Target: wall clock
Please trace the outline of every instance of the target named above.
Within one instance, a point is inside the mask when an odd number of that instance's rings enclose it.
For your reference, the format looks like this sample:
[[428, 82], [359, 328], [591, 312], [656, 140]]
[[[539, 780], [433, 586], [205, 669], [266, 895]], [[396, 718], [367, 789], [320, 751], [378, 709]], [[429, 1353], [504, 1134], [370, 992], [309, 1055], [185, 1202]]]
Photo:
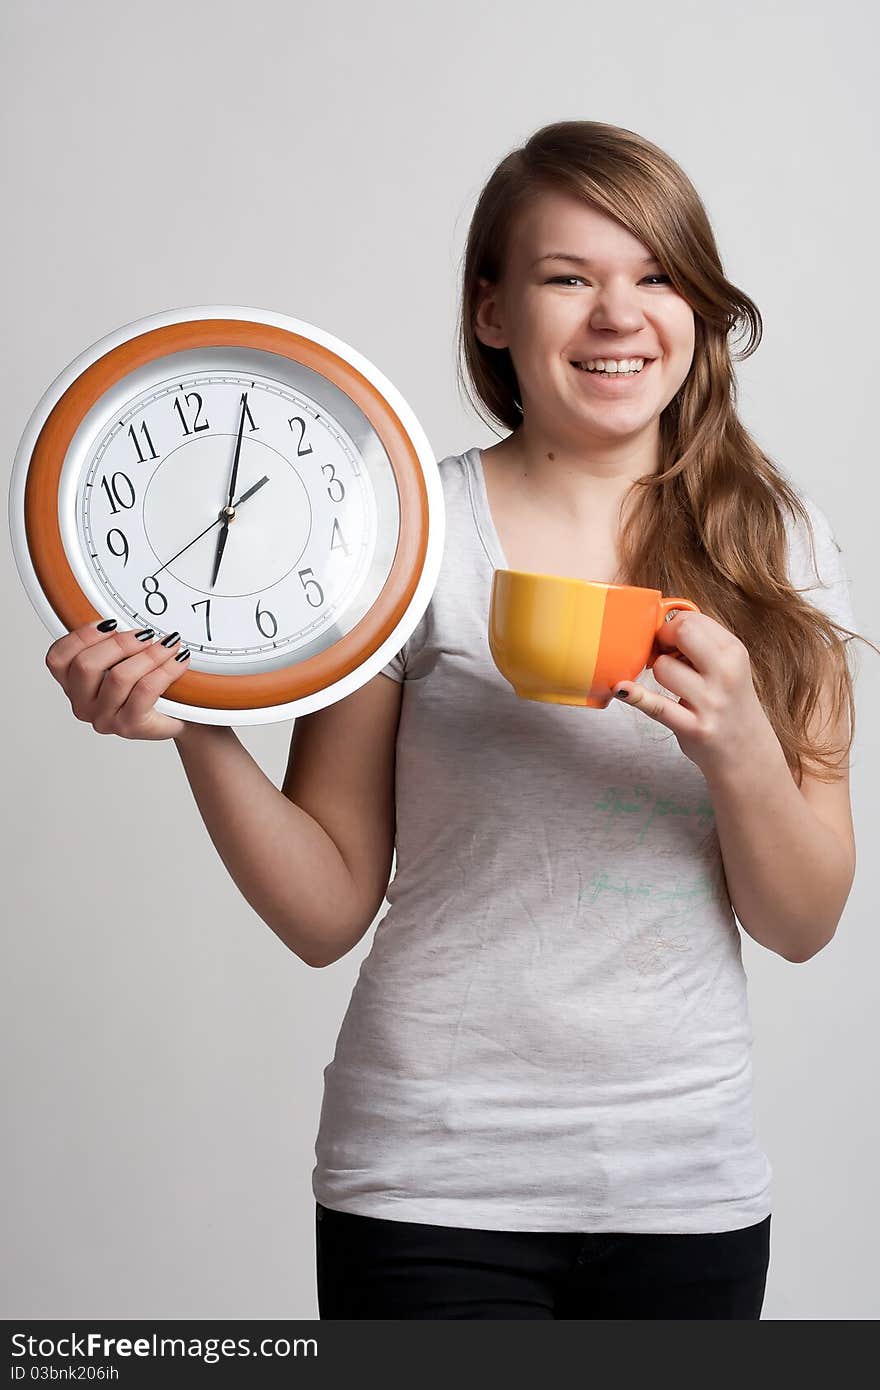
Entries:
[[8, 502], [16, 565], [31, 601], [53, 637], [105, 616], [117, 617], [119, 630], [153, 627], [159, 637], [176, 630], [192, 652], [188, 667], [155, 709], [193, 722], [246, 725], [290, 719], [328, 705], [358, 689], [397, 653], [424, 614], [437, 583], [445, 539], [444, 496], [436, 460], [414, 413], [392, 383], [362, 355], [332, 334], [299, 319], [250, 307], [210, 305], [165, 311], [128, 324], [88, 347], [49, 385], [26, 426], [15, 459]]

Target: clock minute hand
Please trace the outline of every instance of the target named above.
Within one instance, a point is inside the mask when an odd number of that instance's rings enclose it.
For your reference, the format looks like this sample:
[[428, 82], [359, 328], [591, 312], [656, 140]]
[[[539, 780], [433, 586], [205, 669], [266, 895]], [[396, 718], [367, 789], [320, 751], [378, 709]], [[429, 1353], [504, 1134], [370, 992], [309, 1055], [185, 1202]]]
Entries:
[[225, 515], [225, 508], [219, 519], [222, 523], [221, 529], [218, 535], [217, 546], [215, 552], [214, 565], [209, 587], [213, 588], [219, 571], [220, 564], [225, 548], [229, 531], [229, 517]]
[[[214, 585], [225, 546], [228, 533], [228, 522], [224, 521], [223, 529], [218, 538], [218, 545], [215, 559], [214, 570], [211, 581], [211, 588]], [[269, 481], [268, 476], [264, 474], [264, 477], [245, 492], [232, 506], [233, 512]]]
[[233, 495], [236, 483], [245, 414], [247, 407], [247, 392], [244, 391], [241, 398], [242, 408], [240, 421], [228, 493], [227, 507], [231, 507]]
[[222, 528], [218, 536], [212, 575], [209, 586], [213, 588], [217, 578], [222, 557], [224, 553], [228, 537], [229, 525], [234, 516], [234, 511], [232, 500], [236, 482], [241, 446], [245, 413], [247, 406], [247, 393], [243, 392], [241, 398], [242, 407], [226, 505], [220, 517]]
[[[182, 554], [204, 536], [218, 524], [219, 518], [206, 527], [195, 537], [177, 552], [149, 577], [156, 577], [171, 564]], [[234, 504], [236, 508], [266, 484], [269, 480], [268, 475], [265, 476], [245, 492]]]

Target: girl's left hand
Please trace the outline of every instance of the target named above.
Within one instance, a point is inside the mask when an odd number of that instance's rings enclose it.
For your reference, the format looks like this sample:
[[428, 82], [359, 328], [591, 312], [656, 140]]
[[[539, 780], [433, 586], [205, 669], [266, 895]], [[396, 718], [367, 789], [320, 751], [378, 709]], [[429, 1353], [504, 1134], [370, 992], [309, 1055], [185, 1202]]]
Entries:
[[680, 697], [677, 701], [629, 680], [613, 686], [614, 694], [625, 691], [627, 702], [670, 729], [675, 735], [683, 753], [707, 776], [735, 767], [745, 758], [754, 758], [756, 749], [779, 741], [757, 697], [752, 680], [750, 659], [746, 647], [734, 634], [708, 615], [682, 610], [664, 624], [657, 643], [676, 647], [686, 660], [665, 652], [656, 659], [652, 669], [657, 682]]

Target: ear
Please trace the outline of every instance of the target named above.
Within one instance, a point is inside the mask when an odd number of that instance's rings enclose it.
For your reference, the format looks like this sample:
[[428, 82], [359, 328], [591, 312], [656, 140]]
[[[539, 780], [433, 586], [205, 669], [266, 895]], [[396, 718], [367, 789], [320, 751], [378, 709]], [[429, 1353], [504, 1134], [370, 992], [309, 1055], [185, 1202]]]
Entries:
[[499, 286], [484, 277], [479, 277], [480, 290], [474, 316], [474, 332], [481, 343], [492, 348], [506, 348], [508, 344], [503, 328], [500, 315], [500, 302], [501, 296]]

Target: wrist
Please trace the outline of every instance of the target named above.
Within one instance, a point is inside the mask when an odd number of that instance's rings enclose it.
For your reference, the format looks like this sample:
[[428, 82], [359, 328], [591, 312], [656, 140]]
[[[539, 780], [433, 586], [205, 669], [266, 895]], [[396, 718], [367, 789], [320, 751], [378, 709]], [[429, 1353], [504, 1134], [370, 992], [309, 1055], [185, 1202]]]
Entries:
[[209, 725], [185, 720], [181, 734], [174, 735], [173, 740], [179, 749], [187, 748], [202, 743], [209, 743], [226, 737], [233, 732], [231, 727], [222, 725]]
[[787, 765], [782, 747], [770, 722], [762, 710], [759, 717], [748, 730], [743, 730], [742, 738], [734, 745], [729, 745], [702, 769], [710, 789], [730, 788], [754, 782], [778, 765]]

